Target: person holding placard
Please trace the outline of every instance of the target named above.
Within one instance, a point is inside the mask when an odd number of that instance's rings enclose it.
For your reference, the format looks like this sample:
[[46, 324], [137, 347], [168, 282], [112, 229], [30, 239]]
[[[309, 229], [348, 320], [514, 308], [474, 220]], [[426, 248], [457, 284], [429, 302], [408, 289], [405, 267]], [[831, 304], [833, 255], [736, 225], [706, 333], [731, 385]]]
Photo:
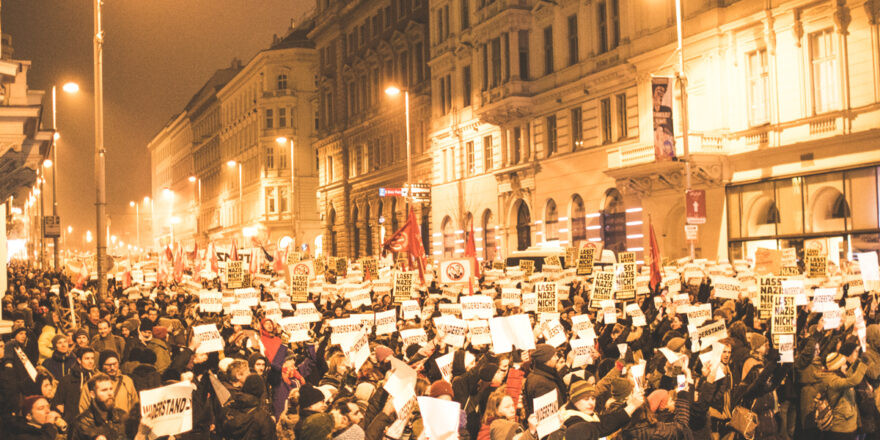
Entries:
[[547, 344], [538, 344], [531, 355], [532, 369], [526, 379], [523, 392], [523, 398], [524, 404], [528, 413], [533, 413], [532, 403], [535, 398], [542, 396], [555, 389], [557, 393], [557, 398], [560, 408], [566, 402], [567, 396], [567, 387], [559, 373], [559, 358], [555, 349], [551, 346]]
[[223, 413], [221, 419], [222, 431], [228, 440], [274, 440], [276, 436], [275, 425], [270, 412], [260, 402], [261, 397], [265, 390], [265, 385], [260, 375], [250, 374], [245, 380], [240, 392], [236, 392]]

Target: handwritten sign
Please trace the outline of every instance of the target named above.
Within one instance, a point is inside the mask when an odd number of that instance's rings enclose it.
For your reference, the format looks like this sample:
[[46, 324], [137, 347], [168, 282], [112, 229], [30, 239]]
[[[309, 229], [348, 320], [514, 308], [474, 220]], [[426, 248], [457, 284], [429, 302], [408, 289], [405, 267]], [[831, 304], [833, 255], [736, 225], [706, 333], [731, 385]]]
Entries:
[[782, 278], [774, 276], [763, 276], [759, 278], [759, 319], [769, 319], [772, 314], [772, 310], [775, 296], [782, 294]]
[[771, 333], [775, 335], [795, 334], [796, 326], [796, 308], [794, 295], [781, 294], [776, 296], [772, 309], [771, 326]]
[[400, 304], [412, 298], [413, 284], [415, 275], [415, 271], [398, 271], [394, 273], [394, 291], [393, 295], [394, 303]]
[[175, 435], [187, 432], [192, 430], [193, 416], [193, 409], [192, 398], [193, 386], [186, 381], [150, 390], [139, 391], [141, 423], [150, 428], [151, 435], [158, 437]]
[[227, 279], [227, 288], [239, 288], [244, 286], [244, 280], [243, 261], [228, 261], [226, 269]]
[[215, 324], [193, 325], [193, 337], [199, 340], [200, 343], [195, 353], [206, 353], [223, 351], [224, 347], [223, 339], [220, 334]]

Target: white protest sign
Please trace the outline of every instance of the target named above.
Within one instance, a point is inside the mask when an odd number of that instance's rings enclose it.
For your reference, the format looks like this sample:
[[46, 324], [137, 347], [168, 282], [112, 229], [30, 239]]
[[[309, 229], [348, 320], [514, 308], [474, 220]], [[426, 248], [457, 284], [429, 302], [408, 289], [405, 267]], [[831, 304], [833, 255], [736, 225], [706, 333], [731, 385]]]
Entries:
[[254, 288], [242, 288], [234, 290], [237, 305], [238, 304], [243, 305], [249, 307], [254, 307], [258, 306], [260, 297], [258, 290]]
[[371, 306], [371, 300], [369, 290], [365, 289], [358, 289], [350, 292], [346, 294], [347, 299], [349, 299], [353, 308], [357, 308], [361, 306]]
[[170, 385], [149, 390], [139, 391], [140, 403], [141, 423], [150, 428], [151, 435], [155, 437], [174, 435], [192, 431], [193, 411], [192, 398], [193, 386], [188, 382], [181, 382]]
[[782, 285], [782, 291], [783, 295], [791, 295], [794, 299], [795, 306], [800, 306], [807, 305], [809, 302], [808, 298], [805, 292], [803, 280], [783, 280]]
[[560, 429], [562, 425], [559, 415], [559, 411], [557, 393], [556, 388], [541, 396], [534, 398], [533, 408], [537, 419], [537, 429], [539, 438], [543, 438]]
[[824, 311], [823, 314], [824, 329], [835, 329], [839, 328], [842, 322], [843, 312], [837, 304], [833, 304], [833, 308]]
[[199, 294], [199, 311], [205, 313], [220, 313], [223, 311], [222, 302], [222, 294], [217, 291], [202, 290]]
[[544, 323], [544, 328], [543, 335], [547, 344], [557, 347], [561, 345], [567, 341], [565, 331], [558, 319], [554, 319]]
[[794, 363], [794, 334], [783, 334], [778, 336], [778, 340], [780, 356], [780, 363]]
[[742, 285], [741, 281], [733, 277], [719, 276], [712, 276], [712, 282], [715, 293], [715, 297], [720, 298], [737, 300], [742, 289]]
[[296, 309], [293, 315], [303, 317], [306, 322], [320, 322], [322, 319], [322, 315], [318, 311], [313, 303], [296, 303]]
[[502, 317], [494, 317], [489, 320], [490, 331], [493, 344], [493, 352], [497, 354], [511, 352], [514, 345], [521, 350], [531, 350], [535, 348], [535, 339], [528, 316], [524, 314]]
[[450, 440], [457, 439], [458, 435], [459, 418], [449, 416], [452, 415], [457, 415], [461, 413], [461, 404], [455, 401], [450, 401], [424, 396], [417, 397], [420, 413], [422, 417], [424, 430], [423, 434], [426, 438], [434, 440]]
[[510, 306], [519, 307], [522, 302], [522, 294], [520, 289], [514, 288], [502, 288], [501, 295], [501, 306]]
[[862, 278], [865, 289], [875, 291], [880, 287], [880, 267], [878, 267], [878, 257], [877, 252], [869, 252], [865, 253], [857, 253], [856, 258], [858, 259]]
[[350, 361], [355, 371], [358, 371], [370, 355], [369, 340], [366, 332], [360, 332], [360, 336], [346, 338], [341, 345], [344, 352]]
[[546, 313], [553, 313], [558, 312], [557, 307], [558, 302], [557, 295], [557, 285], [553, 282], [536, 282], [534, 291], [537, 296], [537, 302], [536, 311], [539, 313], [545, 312]]
[[702, 347], [706, 347], [713, 342], [716, 342], [727, 337], [727, 332], [725, 322], [724, 320], [719, 320], [707, 324], [697, 329], [697, 334], [695, 339], [699, 339]]
[[639, 304], [631, 303], [626, 305], [625, 310], [626, 314], [632, 319], [632, 325], [639, 327], [643, 327], [647, 325], [646, 318], [644, 314], [638, 305]]
[[833, 288], [820, 288], [813, 291], [812, 313], [823, 313], [828, 311], [837, 310], [838, 306], [835, 300], [837, 289]]
[[236, 325], [251, 325], [253, 316], [251, 311], [249, 307], [239, 304], [233, 304], [230, 308], [231, 316], [232, 314], [231, 324]]
[[595, 331], [588, 315], [584, 314], [582, 315], [576, 315], [571, 317], [573, 333], [578, 337], [584, 339], [595, 339], [596, 337]]
[[414, 319], [419, 316], [420, 311], [420, 307], [418, 302], [414, 300], [404, 300], [401, 306], [401, 315], [404, 320], [409, 320]]
[[702, 304], [691, 306], [687, 314], [688, 319], [688, 323], [698, 327], [708, 320], [712, 318], [712, 311], [711, 304], [707, 303], [706, 304]]
[[362, 325], [359, 320], [352, 318], [341, 318], [328, 321], [331, 327], [331, 344], [343, 345], [346, 341], [350, 341], [358, 338], [362, 332], [361, 331]]
[[391, 309], [383, 312], [378, 312], [375, 314], [376, 328], [376, 336], [380, 335], [391, 334], [397, 331], [396, 320], [396, 309]]
[[487, 320], [471, 320], [467, 321], [470, 340], [472, 345], [477, 346], [488, 345], [492, 343], [491, 335], [489, 325]]
[[573, 359], [572, 368], [577, 369], [585, 366], [593, 362], [590, 352], [590, 347], [594, 346], [594, 341], [589, 341], [585, 339], [572, 339], [570, 342], [571, 349], [573, 353]]
[[475, 295], [471, 296], [463, 296], [459, 299], [461, 306], [462, 318], [466, 320], [477, 319], [487, 320], [494, 315], [495, 308], [491, 298], [484, 295]]
[[223, 351], [224, 347], [223, 339], [220, 334], [215, 324], [206, 324], [202, 325], [197, 325], [193, 327], [193, 337], [198, 339], [200, 343], [195, 353], [206, 353]]
[[400, 330], [400, 336], [403, 343], [403, 347], [405, 348], [413, 344], [422, 345], [428, 342], [426, 331], [425, 333], [424, 328], [418, 327], [419, 328], [405, 329]]
[[445, 333], [443, 340], [446, 343], [454, 347], [461, 348], [464, 346], [467, 330], [467, 325], [466, 321], [457, 318], [451, 315], [440, 316], [434, 319], [435, 325], [443, 329]]
[[275, 301], [260, 302], [260, 308], [263, 310], [265, 318], [277, 323], [275, 324], [279, 323], [282, 317], [282, 313], [279, 304]]
[[310, 340], [309, 333], [309, 324], [303, 316], [294, 316], [292, 317], [285, 317], [281, 319], [280, 325], [284, 331], [289, 335], [289, 342], [302, 342]]
[[522, 293], [522, 303], [521, 307], [523, 312], [537, 312], [537, 294], [533, 293]]
[[452, 379], [452, 365], [454, 358], [454, 351], [451, 351], [445, 355], [437, 357], [435, 360], [437, 364], [439, 370], [444, 380], [451, 383]]

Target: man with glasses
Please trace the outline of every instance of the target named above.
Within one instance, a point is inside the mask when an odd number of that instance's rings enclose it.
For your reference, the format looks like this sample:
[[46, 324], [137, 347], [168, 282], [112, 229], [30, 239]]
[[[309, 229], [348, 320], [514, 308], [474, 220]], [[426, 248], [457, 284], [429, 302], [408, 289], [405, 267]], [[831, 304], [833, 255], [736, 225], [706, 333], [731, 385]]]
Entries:
[[[126, 422], [130, 419], [139, 419], [139, 396], [137, 391], [131, 378], [121, 373], [120, 368], [119, 356], [113, 350], [105, 350], [100, 353], [98, 367], [105, 374], [113, 381], [113, 390], [114, 406], [126, 413]], [[86, 410], [91, 403], [92, 394], [83, 391], [80, 401], [79, 406], [81, 412]]]

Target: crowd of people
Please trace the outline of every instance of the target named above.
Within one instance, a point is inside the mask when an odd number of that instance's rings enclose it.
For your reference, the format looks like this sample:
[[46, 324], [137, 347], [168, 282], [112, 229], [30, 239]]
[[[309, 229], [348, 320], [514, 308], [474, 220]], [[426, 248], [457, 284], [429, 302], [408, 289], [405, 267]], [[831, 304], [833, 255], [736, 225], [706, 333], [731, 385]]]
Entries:
[[[875, 291], [849, 294], [846, 281], [837, 286], [835, 299], [847, 315], [835, 326], [808, 301], [797, 306], [794, 350], [786, 353], [750, 292], [744, 289], [737, 299], [719, 298], [706, 269], [701, 279], [680, 275], [681, 294], [687, 294], [687, 308], [673, 298], [668, 279], [631, 300], [641, 313], [625, 312], [624, 302], [618, 302], [614, 317], [591, 305], [591, 276], [576, 276], [561, 285], [555, 319], [564, 329], [564, 341], [552, 336], [539, 313], [501, 302], [502, 281], [484, 276], [451, 292], [437, 278], [413, 291], [422, 313], [405, 320], [388, 292], [372, 290], [370, 305], [355, 305], [333, 288], [309, 298], [323, 318], [309, 325], [309, 341], [291, 342], [288, 333], [260, 307], [254, 307], [252, 325], [233, 325], [230, 314], [200, 312], [199, 291], [224, 288], [218, 279], [202, 282], [201, 289], [192, 289], [193, 282], [127, 287], [110, 280], [107, 296], [99, 295], [93, 283], [70, 296], [73, 283], [64, 272], [41, 271], [23, 262], [8, 265], [8, 288], [2, 300], [2, 319], [12, 321], [11, 332], [3, 335], [0, 386], [0, 438], [33, 439], [109, 440], [156, 437], [142, 417], [141, 392], [183, 382], [192, 385], [192, 429], [172, 436], [177, 439], [403, 440], [430, 439], [510, 440], [567, 439], [859, 439], [880, 438], [880, 315]], [[495, 316], [529, 315], [535, 348], [495, 352], [493, 343], [474, 344], [469, 334], [461, 347], [451, 343], [438, 319], [457, 294], [467, 296], [472, 293], [491, 297]], [[367, 327], [370, 356], [355, 364], [349, 345], [333, 343], [331, 320], [397, 309], [396, 332], [378, 335], [375, 327]], [[706, 323], [724, 321], [727, 336], [701, 345], [686, 310], [704, 304], [712, 305]], [[401, 371], [416, 371], [414, 391], [420, 404], [404, 405], [390, 392]], [[222, 350], [205, 352], [192, 327], [214, 323], [224, 341]], [[421, 411], [422, 397], [456, 403], [459, 414]], [[572, 341], [583, 339], [580, 315], [589, 315], [588, 360], [578, 359]], [[424, 328], [426, 341], [404, 344], [400, 331]], [[259, 284], [260, 301], [279, 301], [267, 284]], [[455, 432], [437, 432], [438, 419], [453, 421]], [[824, 287], [843, 270], [830, 262]], [[510, 282], [524, 293], [532, 289], [528, 279]], [[440, 365], [447, 354], [452, 357], [451, 368]], [[327, 274], [324, 286], [340, 281]], [[555, 405], [545, 405], [547, 396], [555, 396]]]

